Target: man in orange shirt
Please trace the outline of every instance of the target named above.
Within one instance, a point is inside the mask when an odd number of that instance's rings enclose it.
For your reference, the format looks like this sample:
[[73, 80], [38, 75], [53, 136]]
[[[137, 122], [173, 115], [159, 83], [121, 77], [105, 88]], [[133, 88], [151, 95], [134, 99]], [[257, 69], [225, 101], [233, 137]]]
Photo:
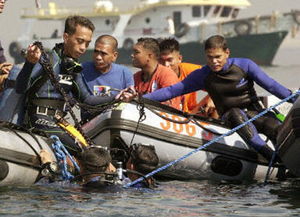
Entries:
[[[202, 67], [199, 65], [188, 63], [182, 63], [182, 56], [179, 50], [179, 44], [177, 40], [173, 38], [168, 38], [160, 41], [160, 57], [159, 62], [163, 65], [172, 69], [175, 73], [180, 81], [184, 80], [191, 72]], [[214, 108], [214, 105], [211, 99], [208, 95], [202, 99], [198, 104], [197, 101], [197, 92], [191, 92], [193, 93], [185, 94], [181, 99], [181, 103], [182, 111], [187, 112], [194, 113], [198, 113], [200, 109], [204, 116], [209, 116], [214, 118], [218, 118], [218, 114]]]
[[[171, 69], [160, 64], [159, 64], [158, 60], [160, 51], [159, 50], [159, 44], [156, 39], [152, 38], [140, 38], [134, 46], [133, 49], [132, 60], [133, 66], [141, 69], [141, 71], [138, 71], [134, 76], [135, 89], [139, 94], [143, 95], [147, 93], [150, 93], [158, 89], [172, 85], [180, 81]], [[180, 96], [164, 103], [177, 109], [181, 109]]]

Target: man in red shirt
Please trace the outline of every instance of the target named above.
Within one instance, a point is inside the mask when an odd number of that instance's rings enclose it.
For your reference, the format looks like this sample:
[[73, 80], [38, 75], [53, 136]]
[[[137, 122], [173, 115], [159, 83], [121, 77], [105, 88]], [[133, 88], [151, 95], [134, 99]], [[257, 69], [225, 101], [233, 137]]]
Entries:
[[[138, 93], [142, 95], [149, 93], [161, 88], [166, 87], [179, 82], [179, 80], [175, 73], [169, 68], [159, 64], [158, 60], [160, 52], [159, 48], [159, 44], [156, 39], [152, 38], [140, 38], [133, 48], [132, 60], [133, 66], [142, 69], [136, 73], [135, 72], [134, 78], [135, 88]], [[177, 109], [181, 109], [180, 105], [181, 97], [176, 98], [172, 99], [165, 102], [164, 103]]]

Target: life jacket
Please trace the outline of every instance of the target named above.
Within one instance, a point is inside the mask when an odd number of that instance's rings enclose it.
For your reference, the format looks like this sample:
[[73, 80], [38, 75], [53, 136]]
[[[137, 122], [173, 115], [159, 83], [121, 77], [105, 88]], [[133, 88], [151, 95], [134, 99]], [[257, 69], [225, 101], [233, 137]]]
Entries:
[[258, 103], [258, 98], [256, 92], [254, 88], [254, 84], [253, 80], [248, 77], [247, 73], [242, 70], [242, 69], [235, 65], [231, 65], [227, 70], [223, 71], [210, 73], [205, 80], [205, 88], [211, 97], [216, 106], [219, 114], [223, 115], [227, 110], [235, 107], [243, 109], [249, 106], [254, 103]]

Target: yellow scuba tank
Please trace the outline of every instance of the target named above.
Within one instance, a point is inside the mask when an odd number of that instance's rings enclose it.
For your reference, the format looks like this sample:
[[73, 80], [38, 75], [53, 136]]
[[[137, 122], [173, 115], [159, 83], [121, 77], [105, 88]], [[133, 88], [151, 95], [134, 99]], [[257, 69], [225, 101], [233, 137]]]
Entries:
[[88, 143], [81, 133], [71, 124], [65, 120], [65, 119], [58, 115], [55, 115], [55, 118], [57, 122], [57, 125], [63, 129], [65, 131], [73, 138], [83, 147], [87, 147], [88, 145]]

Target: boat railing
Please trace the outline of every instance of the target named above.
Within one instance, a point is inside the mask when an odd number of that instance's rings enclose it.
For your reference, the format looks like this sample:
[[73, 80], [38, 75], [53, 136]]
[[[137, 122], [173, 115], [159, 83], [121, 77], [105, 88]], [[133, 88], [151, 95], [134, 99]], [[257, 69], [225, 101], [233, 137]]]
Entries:
[[[205, 40], [212, 32], [223, 35], [227, 37], [232, 37], [240, 35], [259, 34], [266, 33], [270, 33], [276, 31], [291, 31], [292, 38], [296, 35], [300, 28], [300, 15], [299, 11], [293, 11], [286, 13], [282, 13], [274, 12], [270, 15], [262, 16], [257, 16], [249, 18], [239, 19], [228, 21], [219, 21], [215, 24], [209, 23], [204, 22], [198, 25], [199, 36], [200, 40]], [[298, 23], [296, 18], [299, 18]]]
[[149, 27], [150, 28], [144, 27], [146, 28], [134, 28], [126, 29], [124, 32], [125, 35], [145, 35], [143, 36], [147, 35], [151, 36], [160, 35], [163, 33], [169, 33], [168, 29], [167, 28], [163, 29], [165, 28], [161, 28], [157, 27], [159, 28]]
[[61, 19], [74, 14], [78, 14], [89, 17], [94, 16], [105, 16], [109, 15], [130, 14], [134, 14], [141, 13], [152, 8], [164, 6], [173, 6], [177, 5], [179, 6], [192, 4], [203, 5], [214, 5], [236, 7], [247, 7], [251, 4], [246, 0], [230, 0], [232, 1], [215, 0], [210, 2], [209, 0], [177, 0], [173, 1], [167, 0], [147, 0], [138, 4], [134, 7], [130, 9], [119, 10], [117, 7], [113, 7], [113, 5], [106, 5], [101, 0], [102, 4], [96, 4], [89, 7], [79, 7], [75, 8], [65, 7], [58, 7], [56, 3], [52, 2], [48, 3], [48, 8], [26, 8], [22, 10], [22, 17], [25, 18], [48, 19]]
[[[295, 22], [294, 16], [294, 12], [293, 11], [286, 13], [273, 12], [271, 15], [263, 16], [258, 16], [241, 20], [237, 20], [240, 22], [236, 22], [235, 25], [235, 30], [237, 30], [238, 26], [242, 22], [246, 23], [249, 27], [248, 32], [254, 34], [264, 33], [283, 30], [289, 31], [293, 29], [296, 25], [300, 25]], [[236, 31], [238, 35], [240, 33]], [[229, 21], [228, 24], [230, 23]]]
[[166, 4], [166, 1], [156, 1], [151, 4], [147, 3], [143, 3], [139, 4], [135, 7], [128, 10], [126, 9], [120, 10], [116, 7], [111, 8], [103, 7], [92, 6], [88, 7], [79, 7], [73, 8], [59, 7], [54, 3], [49, 3], [47, 8], [24, 8], [21, 13], [21, 17], [25, 18], [48, 19], [61, 19], [66, 17], [70, 15], [78, 14], [89, 17], [94, 16], [107, 16], [123, 14], [134, 14], [139, 13], [155, 6], [162, 5]]
[[71, 15], [77, 14], [90, 17], [93, 16], [105, 16], [118, 15], [120, 11], [116, 8], [111, 9], [113, 10], [107, 10], [106, 8], [102, 7], [82, 7], [72, 8], [60, 7], [56, 7], [56, 5], [50, 6], [50, 4], [48, 8], [26, 8], [22, 9], [21, 16], [21, 17], [26, 18], [47, 19], [61, 19]]

